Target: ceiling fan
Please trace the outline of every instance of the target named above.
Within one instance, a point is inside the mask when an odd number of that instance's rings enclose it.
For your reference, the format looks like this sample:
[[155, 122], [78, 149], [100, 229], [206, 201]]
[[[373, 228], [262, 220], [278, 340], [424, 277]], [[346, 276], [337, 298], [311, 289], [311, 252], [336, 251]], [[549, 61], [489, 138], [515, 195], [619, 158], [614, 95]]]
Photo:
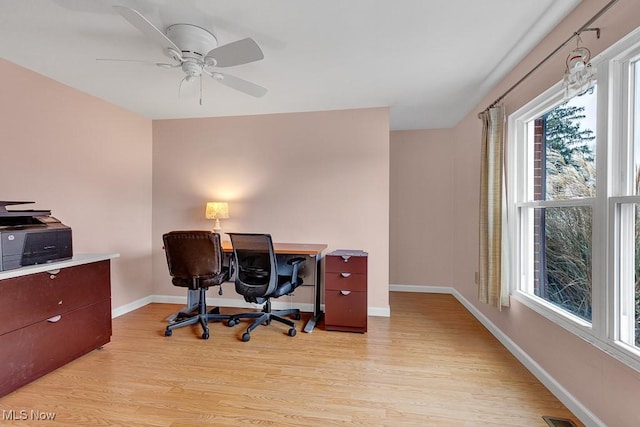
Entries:
[[267, 89], [251, 82], [216, 70], [216, 69], [239, 65], [257, 61], [264, 58], [263, 52], [253, 39], [247, 38], [219, 46], [217, 39], [212, 33], [200, 27], [189, 24], [178, 24], [170, 25], [166, 30], [166, 34], [161, 31], [136, 10], [122, 6], [112, 6], [115, 10], [131, 24], [160, 47], [165, 55], [174, 62], [168, 63], [156, 62], [155, 65], [164, 68], [181, 68], [185, 75], [179, 84], [180, 89], [184, 81], [189, 82], [195, 79], [199, 79], [200, 89], [200, 102], [202, 106], [202, 75], [209, 76], [224, 85], [254, 97], [262, 97], [267, 93]]

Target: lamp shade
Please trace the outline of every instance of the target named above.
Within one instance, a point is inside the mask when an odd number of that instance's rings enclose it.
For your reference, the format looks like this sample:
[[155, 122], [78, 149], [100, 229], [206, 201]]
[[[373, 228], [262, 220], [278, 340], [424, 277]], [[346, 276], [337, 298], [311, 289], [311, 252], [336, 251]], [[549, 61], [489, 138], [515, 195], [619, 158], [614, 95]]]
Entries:
[[229, 208], [227, 202], [208, 202], [206, 205], [205, 215], [207, 219], [225, 219], [229, 218]]

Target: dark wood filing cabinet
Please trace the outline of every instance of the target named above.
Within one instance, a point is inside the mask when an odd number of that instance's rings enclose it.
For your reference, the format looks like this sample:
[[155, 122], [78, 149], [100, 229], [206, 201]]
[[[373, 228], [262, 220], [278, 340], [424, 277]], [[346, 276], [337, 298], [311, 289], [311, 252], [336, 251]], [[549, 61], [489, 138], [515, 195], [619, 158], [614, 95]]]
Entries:
[[325, 256], [325, 329], [333, 331], [359, 332], [363, 333], [367, 331], [367, 267], [368, 253], [358, 250], [337, 250]]
[[0, 370], [0, 397], [109, 342], [112, 332], [111, 315], [110, 260], [103, 260], [54, 270], [54, 263], [51, 270], [0, 280], [0, 360], [3, 366]]

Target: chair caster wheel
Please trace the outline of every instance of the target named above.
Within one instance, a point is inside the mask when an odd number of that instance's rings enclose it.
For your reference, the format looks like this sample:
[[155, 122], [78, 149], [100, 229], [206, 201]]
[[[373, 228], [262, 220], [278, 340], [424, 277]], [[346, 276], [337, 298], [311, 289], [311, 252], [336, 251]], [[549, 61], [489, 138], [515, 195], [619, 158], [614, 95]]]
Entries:
[[229, 319], [227, 323], [228, 328], [229, 327], [232, 327], [236, 325], [240, 321], [237, 319]]
[[294, 315], [293, 313], [293, 319], [295, 320], [299, 320], [301, 319], [301, 315], [299, 313], [295, 313]]
[[202, 339], [209, 339], [209, 332], [203, 332], [202, 337]]
[[292, 337], [294, 337], [296, 334], [296, 329], [294, 328], [290, 328], [288, 331], [288, 335]]
[[172, 330], [165, 330], [165, 331], [164, 335], [168, 337], [172, 335]]
[[245, 332], [242, 336], [242, 341], [244, 342], [248, 342], [250, 339], [250, 334]]

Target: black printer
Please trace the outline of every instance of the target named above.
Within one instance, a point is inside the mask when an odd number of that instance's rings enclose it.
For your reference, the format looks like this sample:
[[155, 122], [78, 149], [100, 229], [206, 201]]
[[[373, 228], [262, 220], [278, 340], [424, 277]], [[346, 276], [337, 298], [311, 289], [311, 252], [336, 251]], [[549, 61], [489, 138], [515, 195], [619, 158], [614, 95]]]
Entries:
[[0, 271], [8, 270], [30, 265], [40, 264], [73, 258], [71, 228], [63, 224], [57, 219], [51, 216], [51, 210], [8, 210], [6, 206], [27, 204], [35, 202], [0, 201]]

